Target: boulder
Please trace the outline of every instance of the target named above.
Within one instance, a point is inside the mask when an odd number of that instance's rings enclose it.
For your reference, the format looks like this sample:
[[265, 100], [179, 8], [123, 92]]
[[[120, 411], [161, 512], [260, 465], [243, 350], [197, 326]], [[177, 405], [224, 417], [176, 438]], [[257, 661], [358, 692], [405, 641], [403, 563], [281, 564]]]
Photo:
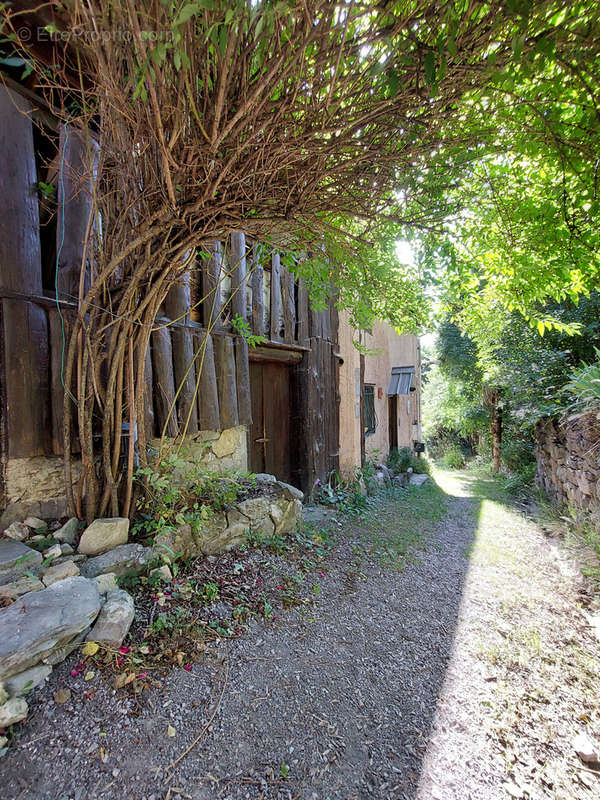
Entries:
[[62, 556], [63, 555], [71, 555], [75, 552], [73, 548], [70, 544], [66, 543], [62, 543], [60, 546]]
[[47, 523], [43, 520], [39, 518], [33, 516], [29, 516], [24, 520], [24, 524], [33, 530], [39, 533], [46, 531], [48, 527]]
[[53, 534], [54, 538], [58, 541], [73, 546], [78, 535], [80, 522], [77, 518], [71, 518], [59, 529]]
[[3, 535], [8, 538], [21, 542], [26, 540], [31, 535], [31, 530], [22, 522], [14, 521], [9, 527], [5, 529]]
[[299, 523], [302, 519], [302, 504], [299, 499], [295, 499], [290, 502], [281, 519], [275, 528], [275, 532], [279, 534], [290, 533], [296, 531]]
[[0, 728], [6, 728], [24, 719], [28, 713], [28, 704], [22, 697], [14, 697], [10, 699], [0, 707]]
[[274, 523], [268, 515], [251, 521], [250, 526], [250, 530], [253, 532], [266, 537], [270, 536], [274, 533], [275, 529]]
[[5, 685], [8, 694], [13, 697], [26, 695], [31, 690], [45, 681], [52, 671], [52, 666], [41, 664], [11, 677], [6, 680]]
[[0, 599], [13, 599], [27, 593], [41, 590], [44, 588], [44, 584], [36, 578], [22, 577], [16, 581], [0, 586]]
[[238, 447], [240, 438], [237, 428], [231, 428], [229, 429], [223, 430], [219, 438], [212, 443], [211, 448], [215, 456], [219, 459], [232, 455]]
[[84, 640], [90, 629], [88, 626], [81, 632], [64, 644], [56, 645], [43, 659], [43, 663], [49, 665], [53, 666], [62, 662], [75, 650], [80, 647]]
[[276, 483], [283, 491], [283, 496], [289, 500], [293, 500], [298, 499], [301, 503], [304, 499], [304, 493], [300, 490], [293, 486], [287, 483], [281, 481], [277, 481]]
[[132, 571], [140, 572], [152, 556], [152, 549], [139, 544], [131, 543], [118, 546], [108, 552], [90, 559], [83, 565], [81, 571], [87, 578], [93, 578], [103, 573], [111, 572], [120, 576]]
[[249, 530], [250, 521], [249, 517], [242, 513], [235, 507], [227, 512], [227, 521], [229, 526], [236, 524], [244, 524]]
[[0, 680], [19, 673], [45, 659], [50, 663], [53, 652], [71, 643], [74, 638], [88, 627], [98, 614], [101, 604], [100, 596], [95, 582], [79, 577], [71, 577], [60, 581], [43, 590], [26, 594], [7, 608], [0, 611]]
[[80, 574], [79, 569], [76, 564], [71, 561], [67, 561], [59, 564], [54, 565], [44, 572], [42, 576], [42, 580], [45, 586], [50, 586], [55, 583], [70, 577], [76, 576]]
[[39, 572], [42, 561], [42, 555], [38, 552], [20, 542], [9, 539], [0, 539], [0, 585], [6, 584], [15, 581], [26, 573], [31, 572], [35, 574]]
[[204, 537], [203, 531], [200, 545], [204, 555], [215, 555], [234, 548], [246, 541], [248, 528], [247, 524], [239, 523], [235, 523], [211, 537]]
[[107, 518], [105, 519], [96, 519], [91, 524], [84, 532], [81, 537], [78, 548], [79, 552], [89, 556], [93, 556], [105, 553], [114, 548], [126, 544], [128, 540], [129, 522], [128, 518]]
[[125, 590], [117, 589], [108, 591], [105, 603], [95, 623], [87, 637], [87, 641], [94, 641], [115, 648], [120, 646], [128, 632], [135, 615], [135, 609], [132, 597]]
[[108, 591], [119, 588], [117, 582], [115, 573], [104, 573], [95, 577], [94, 580], [98, 587], [100, 594], [104, 596]]
[[241, 502], [237, 506], [238, 511], [252, 520], [268, 519], [270, 506], [270, 501], [264, 497], [254, 497]]
[[289, 502], [285, 497], [282, 497], [275, 502], [271, 503], [269, 513], [276, 529], [281, 522], [288, 508]]
[[412, 474], [409, 479], [410, 485], [420, 487], [429, 480], [429, 476], [426, 474]]
[[253, 476], [258, 482], [269, 483], [276, 483], [277, 479], [275, 475], [264, 473], [257, 473]]
[[199, 554], [200, 550], [195, 536], [190, 525], [186, 523], [180, 526], [175, 530], [168, 529], [155, 536], [152, 548], [152, 553], [154, 557], [158, 557], [166, 563], [170, 563], [176, 556], [182, 554], [185, 556], [195, 556]]

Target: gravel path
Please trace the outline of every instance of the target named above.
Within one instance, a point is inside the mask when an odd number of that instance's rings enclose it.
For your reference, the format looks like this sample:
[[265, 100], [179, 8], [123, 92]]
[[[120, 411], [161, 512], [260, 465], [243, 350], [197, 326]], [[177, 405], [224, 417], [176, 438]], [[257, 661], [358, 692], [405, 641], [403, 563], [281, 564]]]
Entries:
[[[498, 798], [592, 798], [600, 796], [600, 777], [580, 767], [569, 743], [577, 732], [598, 733], [598, 647], [578, 607], [580, 586], [576, 572], [539, 528], [519, 514], [476, 493], [465, 476], [441, 473], [437, 479], [447, 495], [447, 514], [422, 551], [399, 573], [364, 551], [369, 526], [350, 525], [331, 555], [315, 606], [286, 612], [270, 624], [254, 623], [249, 636], [215, 646], [191, 673], [174, 669], [140, 709], [106, 682], [87, 698], [82, 690], [66, 705], [56, 706], [51, 695], [68, 681], [71, 662], [65, 662], [31, 701], [35, 711], [0, 764], [1, 797], [23, 800], [122, 800], [285, 798], [303, 800], [390, 798], [417, 800], [494, 800]], [[387, 517], [400, 529], [404, 522], [387, 500]]]

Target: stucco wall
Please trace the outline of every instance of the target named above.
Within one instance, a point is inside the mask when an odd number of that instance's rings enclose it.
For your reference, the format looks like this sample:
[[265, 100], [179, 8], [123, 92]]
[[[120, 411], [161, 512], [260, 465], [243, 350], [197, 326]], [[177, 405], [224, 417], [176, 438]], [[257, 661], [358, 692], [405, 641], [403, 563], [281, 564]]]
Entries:
[[420, 439], [420, 354], [418, 337], [411, 335], [398, 336], [390, 325], [378, 322], [373, 326], [371, 334], [364, 332], [358, 333], [349, 326], [347, 315], [340, 314], [340, 351], [345, 363], [340, 367], [340, 467], [345, 473], [360, 464], [360, 435], [359, 396], [360, 354], [352, 342], [360, 336], [360, 341], [370, 352], [365, 357], [364, 383], [374, 385], [376, 428], [374, 433], [365, 438], [366, 454], [378, 455], [385, 460], [389, 451], [389, 421], [387, 389], [392, 367], [415, 366], [416, 391], [407, 396], [398, 396], [398, 447], [412, 446], [415, 439]]

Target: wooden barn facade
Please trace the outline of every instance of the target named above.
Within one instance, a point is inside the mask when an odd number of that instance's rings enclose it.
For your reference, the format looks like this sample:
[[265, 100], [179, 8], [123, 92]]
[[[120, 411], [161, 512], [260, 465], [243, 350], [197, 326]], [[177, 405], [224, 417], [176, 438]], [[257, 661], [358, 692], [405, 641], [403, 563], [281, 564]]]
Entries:
[[[170, 292], [153, 329], [146, 367], [147, 394], [144, 425], [147, 432], [175, 436], [247, 426], [248, 468], [255, 472], [270, 472], [304, 490], [339, 467], [339, 393], [338, 314], [333, 302], [323, 311], [311, 310], [307, 289], [283, 264], [280, 252], [248, 241], [240, 231], [227, 242], [215, 242], [209, 253], [190, 260], [190, 268]], [[0, 510], [14, 502], [26, 503], [22, 468], [17, 489], [11, 486], [11, 469], [32, 462], [41, 468], [45, 459], [57, 469], [63, 452], [63, 369], [69, 332], [84, 287], [80, 285], [83, 244], [90, 206], [90, 189], [82, 178], [83, 147], [77, 131], [58, 126], [41, 100], [15, 84], [0, 86], [0, 194], [3, 212], [0, 218]], [[252, 348], [240, 334], [240, 320], [245, 331], [267, 340]], [[203, 358], [193, 358], [202, 348]], [[177, 413], [168, 415], [173, 403]]]

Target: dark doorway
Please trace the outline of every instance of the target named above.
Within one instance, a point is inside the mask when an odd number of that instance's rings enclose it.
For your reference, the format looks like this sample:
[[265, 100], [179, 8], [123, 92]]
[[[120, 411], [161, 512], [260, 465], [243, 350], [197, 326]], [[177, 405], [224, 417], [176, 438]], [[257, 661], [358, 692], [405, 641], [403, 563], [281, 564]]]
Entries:
[[390, 395], [388, 399], [389, 448], [391, 451], [398, 448], [398, 427], [397, 404], [397, 395]]
[[257, 473], [264, 472], [274, 474], [277, 478], [286, 482], [291, 482], [290, 444], [291, 402], [290, 390], [291, 366], [273, 362], [251, 362], [250, 367], [252, 414], [253, 421], [249, 429], [249, 458], [251, 471]]

